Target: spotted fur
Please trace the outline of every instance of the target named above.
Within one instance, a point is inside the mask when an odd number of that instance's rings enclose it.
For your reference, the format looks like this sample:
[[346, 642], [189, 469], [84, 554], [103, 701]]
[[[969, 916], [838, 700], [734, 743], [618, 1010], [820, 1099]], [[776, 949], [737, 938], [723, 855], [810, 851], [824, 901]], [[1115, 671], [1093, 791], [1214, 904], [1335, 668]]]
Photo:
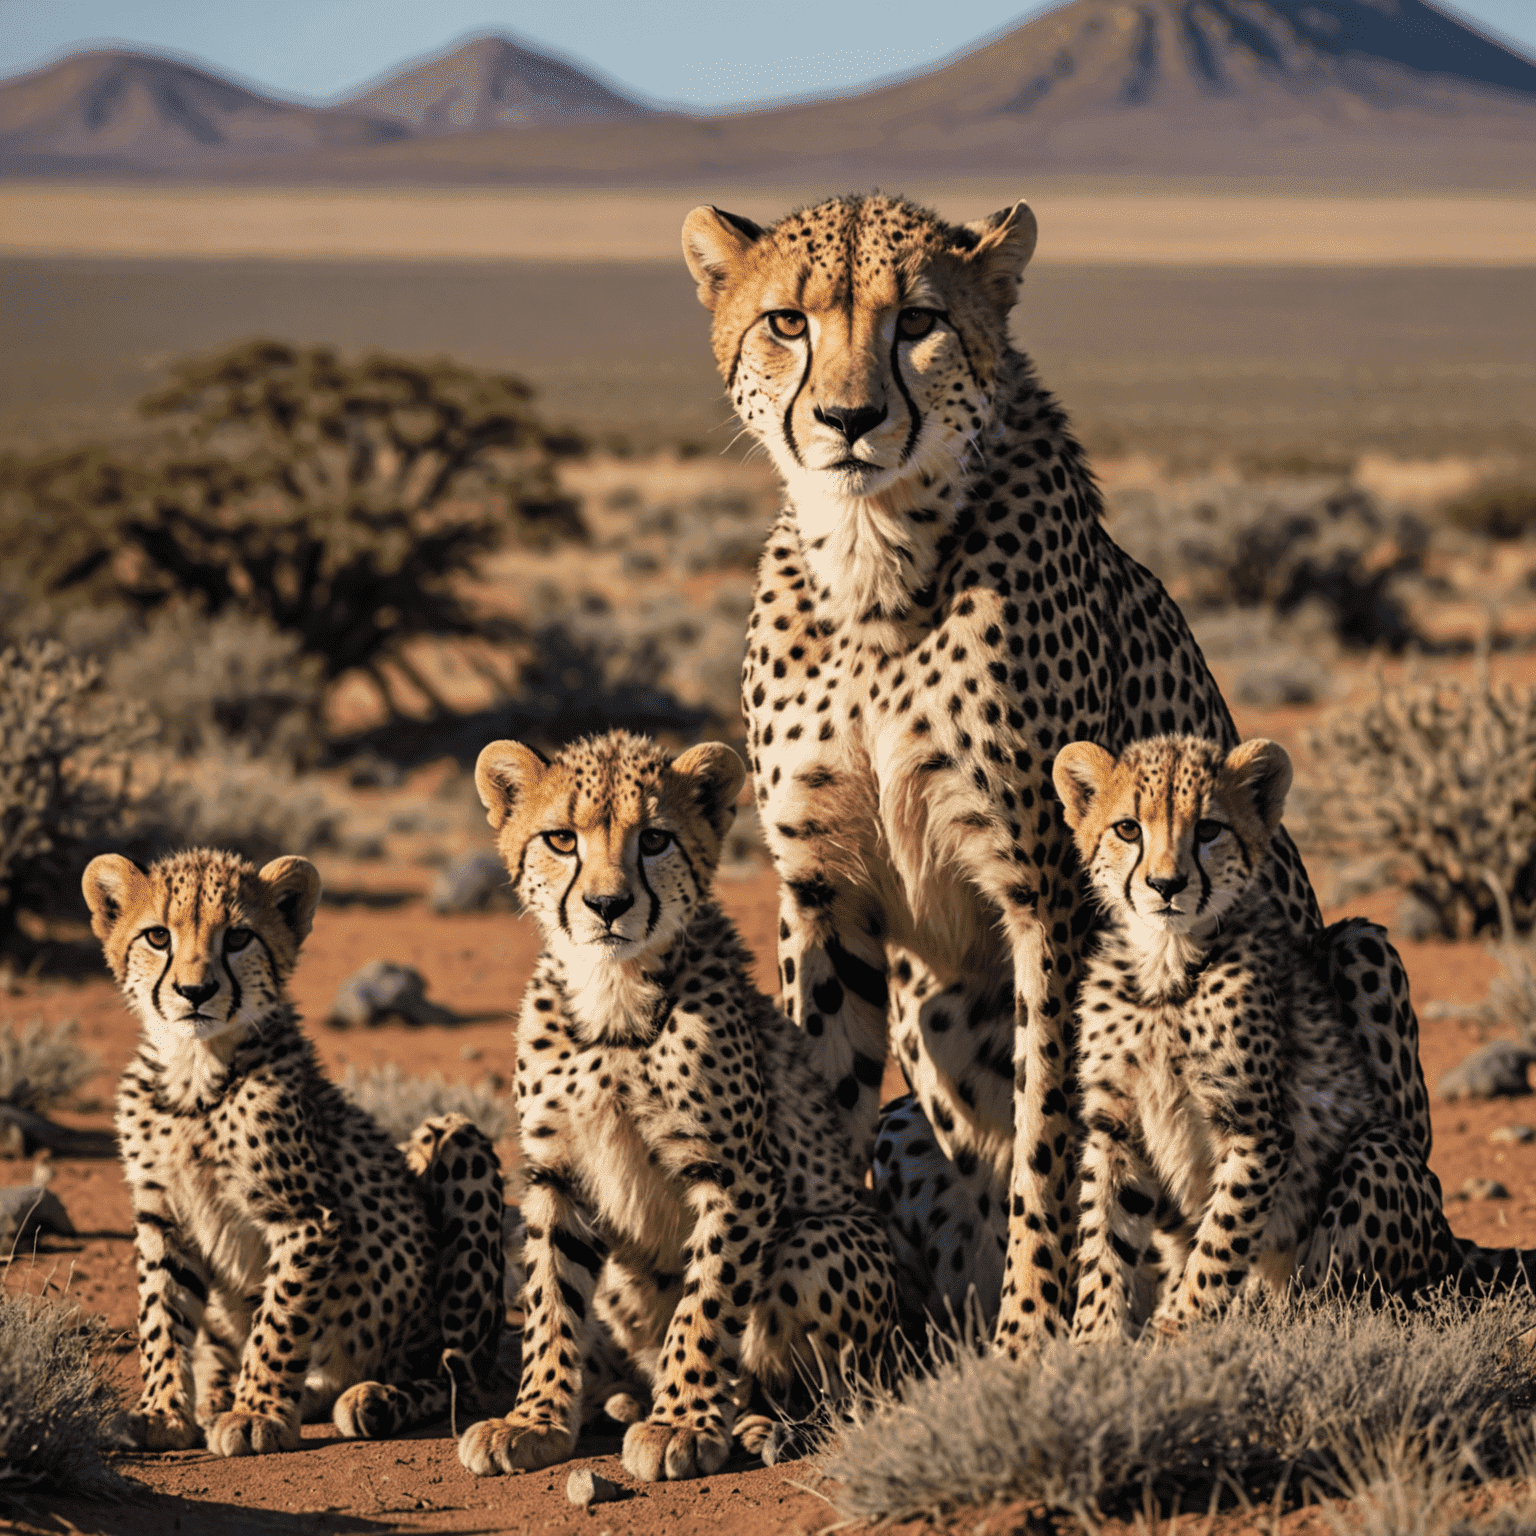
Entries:
[[116, 854], [96, 858], [85, 872], [84, 891], [109, 964], [142, 1026], [141, 1043], [118, 1091], [116, 1124], [135, 1216], [142, 1396], [120, 1428], [129, 1442], [152, 1449], [186, 1448], [202, 1440], [225, 1457], [293, 1448], [303, 1420], [329, 1411], [345, 1435], [379, 1437], [448, 1410], [451, 1374], [470, 1392], [491, 1368], [502, 1319], [501, 1193], [498, 1161], [488, 1140], [462, 1115], [430, 1120], [414, 1135], [404, 1158], [367, 1115], [324, 1078], [285, 991], [320, 895], [319, 876], [303, 858], [279, 858], [259, 871], [233, 854], [194, 849], [144, 869]]
[[640, 1479], [683, 1478], [719, 1469], [735, 1431], [754, 1449], [765, 1441], [767, 1420], [739, 1418], [755, 1382], [780, 1394], [877, 1354], [892, 1316], [892, 1259], [846, 1132], [805, 1051], [805, 1040], [749, 982], [749, 957], [709, 890], [745, 769], [728, 747], [707, 743], [670, 762], [652, 742], [616, 733], [570, 746], [549, 763], [518, 743], [495, 742], [480, 755], [476, 780], [520, 903], [538, 921], [546, 944], [522, 1003], [516, 1074], [524, 1157], [527, 1278], [522, 1380], [513, 1413], [472, 1427], [460, 1441], [460, 1461], [478, 1476], [541, 1467], [571, 1456], [582, 1423], [625, 1374], [641, 1387], [621, 1390], [625, 1414], [648, 1387], [653, 1406], [624, 1436], [624, 1466]]
[[[918, 1137], [951, 1161], [978, 1158], [1007, 1192], [1008, 1233], [996, 1331], [1000, 1346], [1016, 1356], [1039, 1331], [1058, 1332], [1070, 1299], [1075, 1143], [1067, 1096], [1071, 1002], [1093, 918], [1050, 779], [1056, 750], [1085, 735], [1113, 750], [1158, 731], [1191, 731], [1236, 744], [1231, 719], [1186, 623], [1160, 584], [1104, 533], [1099, 493], [1063, 412], [1007, 338], [1008, 315], [1036, 239], [1035, 218], [1023, 203], [967, 225], [951, 225], [910, 202], [877, 195], [833, 198], [764, 227], [706, 207], [685, 222], [684, 252], [713, 320], [714, 353], [740, 419], [770, 452], [788, 492], [760, 565], [742, 681], [755, 793], [781, 881], [780, 964], [784, 1008], [805, 1030], [864, 1156], [875, 1148], [879, 1084], [892, 1042], [929, 1125]], [[1318, 926], [1318, 909], [1290, 840], [1278, 836], [1262, 878], [1299, 934]], [[1412, 1017], [1403, 993], [1386, 1027], [1400, 1036]], [[912, 1205], [897, 1212], [909, 1228], [934, 1213]]]
[[1441, 1191], [1413, 1131], [1377, 1079], [1362, 1036], [1346, 1029], [1315, 944], [1295, 933], [1259, 880], [1292, 778], [1290, 759], [1277, 743], [1252, 739], [1228, 751], [1205, 739], [1167, 735], [1135, 743], [1116, 759], [1092, 742], [1069, 743], [1055, 758], [1055, 784], [1089, 878], [1110, 922], [1088, 966], [1080, 1000], [1078, 1065], [1086, 1136], [1081, 1182], [1079, 1271], [1073, 1336], [1088, 1341], [1134, 1337], [1144, 1325], [1175, 1333], [1196, 1318], [1220, 1313], [1245, 1286], [1333, 1285], [1407, 1294], [1450, 1277], [1474, 1279], [1477, 1263], [1504, 1261], [1454, 1240], [1444, 1219]]

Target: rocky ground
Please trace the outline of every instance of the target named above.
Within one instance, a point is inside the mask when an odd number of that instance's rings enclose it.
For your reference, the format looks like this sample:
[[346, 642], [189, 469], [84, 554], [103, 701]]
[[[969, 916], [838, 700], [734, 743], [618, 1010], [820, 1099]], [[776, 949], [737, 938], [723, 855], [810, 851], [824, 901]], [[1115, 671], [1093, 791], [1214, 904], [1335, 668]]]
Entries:
[[[124, 1459], [124, 1469], [144, 1486], [143, 1496], [118, 1508], [39, 1499], [23, 1516], [18, 1529], [98, 1531], [140, 1536], [172, 1530], [242, 1532], [496, 1531], [687, 1536], [728, 1526], [739, 1536], [819, 1530], [836, 1521], [811, 1463], [767, 1469], [742, 1463], [711, 1479], [677, 1486], [627, 1488], [624, 1499], [584, 1514], [565, 1499], [567, 1469], [478, 1483], [460, 1468], [445, 1425], [387, 1444], [341, 1444], [328, 1426], [311, 1426], [300, 1452], [266, 1460], [220, 1461], [201, 1451]], [[530, 925], [509, 915], [434, 916], [425, 903], [429, 870], [334, 863], [326, 868], [331, 899], [322, 907], [294, 983], [295, 994], [330, 1070], [394, 1060], [411, 1074], [439, 1070], [447, 1077], [510, 1076], [509, 1016], [538, 947]], [[64, 1288], [124, 1334], [115, 1366], [126, 1388], [137, 1389], [137, 1365], [131, 1337], [135, 1307], [128, 1200], [115, 1164], [60, 1159], [53, 1184], [81, 1235], [46, 1241], [11, 1263], [5, 1281], [15, 1289]], [[1536, 1105], [1520, 1100], [1451, 1104], [1435, 1100], [1435, 1168], [1449, 1195], [1474, 1176], [1498, 1179], [1509, 1198], [1452, 1202], [1453, 1225], [1483, 1243], [1536, 1246], [1536, 1144], [1494, 1144], [1490, 1132], [1536, 1116]], [[105, 976], [79, 980], [14, 980], [5, 1010], [18, 1019], [75, 1017], [107, 1069], [92, 1087], [97, 1105], [60, 1117], [83, 1126], [107, 1125], [111, 1080], [133, 1048], [134, 1029]], [[342, 1033], [321, 1024], [340, 980], [378, 955], [415, 965], [429, 978], [433, 996], [467, 1018], [462, 1024], [414, 1029], [398, 1024]], [[1483, 997], [1494, 966], [1480, 945], [1404, 944], [1416, 1000], [1475, 1002]], [[760, 870], [720, 883], [720, 893], [758, 955], [760, 984], [770, 977], [775, 890], [770, 873]], [[1431, 1084], [1479, 1042], [1478, 1028], [1466, 1020], [1443, 1017], [1425, 1021], [1422, 1055]], [[577, 1462], [622, 1482], [617, 1440], [589, 1442]], [[1026, 1512], [997, 1511], [976, 1527], [976, 1513], [961, 1525], [992, 1536], [1021, 1527]], [[26, 1181], [30, 1163], [0, 1160], [0, 1184]]]

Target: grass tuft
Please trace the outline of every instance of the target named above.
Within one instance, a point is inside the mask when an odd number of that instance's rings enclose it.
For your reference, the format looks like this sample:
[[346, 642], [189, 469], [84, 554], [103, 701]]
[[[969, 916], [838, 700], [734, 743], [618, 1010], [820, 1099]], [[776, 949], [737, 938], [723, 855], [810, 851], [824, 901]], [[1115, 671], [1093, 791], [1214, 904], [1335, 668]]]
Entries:
[[408, 1076], [392, 1061], [361, 1071], [349, 1065], [341, 1084], [345, 1094], [371, 1115], [393, 1141], [405, 1141], [426, 1118], [456, 1112], [467, 1116], [493, 1143], [513, 1131], [517, 1119], [511, 1099], [497, 1093], [491, 1081], [449, 1083], [437, 1072], [421, 1076]]
[[1042, 1502], [1090, 1525], [1154, 1506], [1198, 1512], [1225, 1502], [1282, 1503], [1313, 1497], [1384, 1497], [1381, 1490], [1400, 1485], [1444, 1505], [1465, 1473], [1497, 1477], [1530, 1467], [1527, 1422], [1536, 1390], [1512, 1340], [1536, 1322], [1536, 1298], [1526, 1295], [1464, 1305], [1435, 1300], [1410, 1313], [1312, 1297], [1285, 1304], [1242, 1308], [1178, 1341], [1089, 1348], [1053, 1342], [1026, 1368], [952, 1341], [939, 1364], [889, 1391], [871, 1390], [823, 1459], [842, 1516], [868, 1522], [942, 1515], [960, 1506], [1018, 1499]]
[[79, 1021], [70, 1018], [51, 1026], [39, 1019], [24, 1027], [11, 1022], [0, 1024], [0, 1098], [26, 1109], [41, 1113], [67, 1099], [102, 1070], [102, 1061], [79, 1044]]
[[107, 1420], [121, 1408], [117, 1388], [98, 1371], [91, 1352], [101, 1333], [83, 1320], [78, 1306], [60, 1299], [0, 1293], [0, 1504], [36, 1488], [85, 1497], [119, 1497], [134, 1487], [102, 1459], [108, 1445]]

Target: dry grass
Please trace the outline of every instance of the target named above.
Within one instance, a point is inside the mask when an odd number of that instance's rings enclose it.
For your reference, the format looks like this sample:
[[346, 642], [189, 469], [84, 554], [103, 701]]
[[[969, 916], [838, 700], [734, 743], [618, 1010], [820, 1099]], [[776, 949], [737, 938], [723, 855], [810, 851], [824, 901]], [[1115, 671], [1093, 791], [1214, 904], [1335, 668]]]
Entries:
[[452, 1113], [464, 1114], [494, 1143], [514, 1129], [517, 1115], [511, 1098], [498, 1092], [495, 1084], [487, 1078], [473, 1084], [463, 1081], [448, 1083], [438, 1072], [419, 1077], [405, 1074], [397, 1063], [389, 1062], [361, 1071], [349, 1065], [341, 1085], [348, 1097], [371, 1115], [388, 1136], [397, 1142], [405, 1141], [426, 1118]]
[[19, 1503], [34, 1489], [54, 1491], [76, 1497], [116, 1497], [133, 1487], [102, 1459], [108, 1445], [107, 1422], [120, 1406], [117, 1389], [94, 1363], [92, 1350], [102, 1342], [99, 1329], [83, 1319], [79, 1309], [65, 1299], [0, 1293], [0, 1505]]
[[0, 1099], [38, 1113], [63, 1102], [103, 1070], [101, 1059], [80, 1045], [78, 1020], [67, 1019], [52, 1026], [39, 1019], [24, 1027], [9, 1021], [0, 1025]]
[[1107, 1516], [1151, 1510], [1203, 1511], [1218, 1504], [1282, 1505], [1315, 1497], [1355, 1498], [1380, 1532], [1422, 1529], [1393, 1515], [1443, 1516], [1463, 1480], [1528, 1473], [1535, 1464], [1529, 1418], [1534, 1394], [1528, 1372], [1508, 1347], [1511, 1339], [1536, 1321], [1536, 1299], [1526, 1294], [1466, 1305], [1434, 1301], [1413, 1312], [1317, 1299], [1235, 1313], [1180, 1340], [1093, 1349], [1054, 1342], [1026, 1369], [972, 1347], [951, 1345], [947, 1360], [891, 1390], [871, 1393], [823, 1458], [840, 1514], [862, 1522], [942, 1515], [961, 1506], [1035, 1499], [1092, 1527]]

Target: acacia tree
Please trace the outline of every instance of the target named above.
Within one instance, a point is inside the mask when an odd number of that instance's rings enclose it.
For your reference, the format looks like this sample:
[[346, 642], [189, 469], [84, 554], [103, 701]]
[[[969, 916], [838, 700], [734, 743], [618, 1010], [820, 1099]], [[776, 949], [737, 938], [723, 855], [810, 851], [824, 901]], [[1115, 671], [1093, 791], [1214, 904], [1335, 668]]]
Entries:
[[368, 671], [394, 705], [380, 662], [389, 660], [437, 702], [402, 650], [412, 636], [485, 634], [489, 626], [460, 596], [457, 579], [474, 573], [482, 556], [509, 536], [534, 545], [585, 535], [576, 505], [557, 486], [555, 460], [578, 445], [541, 425], [525, 382], [443, 360], [428, 362], [375, 354], [347, 363], [330, 349], [256, 340], [179, 363], [141, 408], [168, 429], [161, 443], [135, 460], [93, 449], [5, 467], [5, 544], [25, 542], [53, 592], [95, 583], [142, 607], [181, 594], [212, 615], [235, 605], [264, 614], [323, 661], [328, 678], [357, 666]]

